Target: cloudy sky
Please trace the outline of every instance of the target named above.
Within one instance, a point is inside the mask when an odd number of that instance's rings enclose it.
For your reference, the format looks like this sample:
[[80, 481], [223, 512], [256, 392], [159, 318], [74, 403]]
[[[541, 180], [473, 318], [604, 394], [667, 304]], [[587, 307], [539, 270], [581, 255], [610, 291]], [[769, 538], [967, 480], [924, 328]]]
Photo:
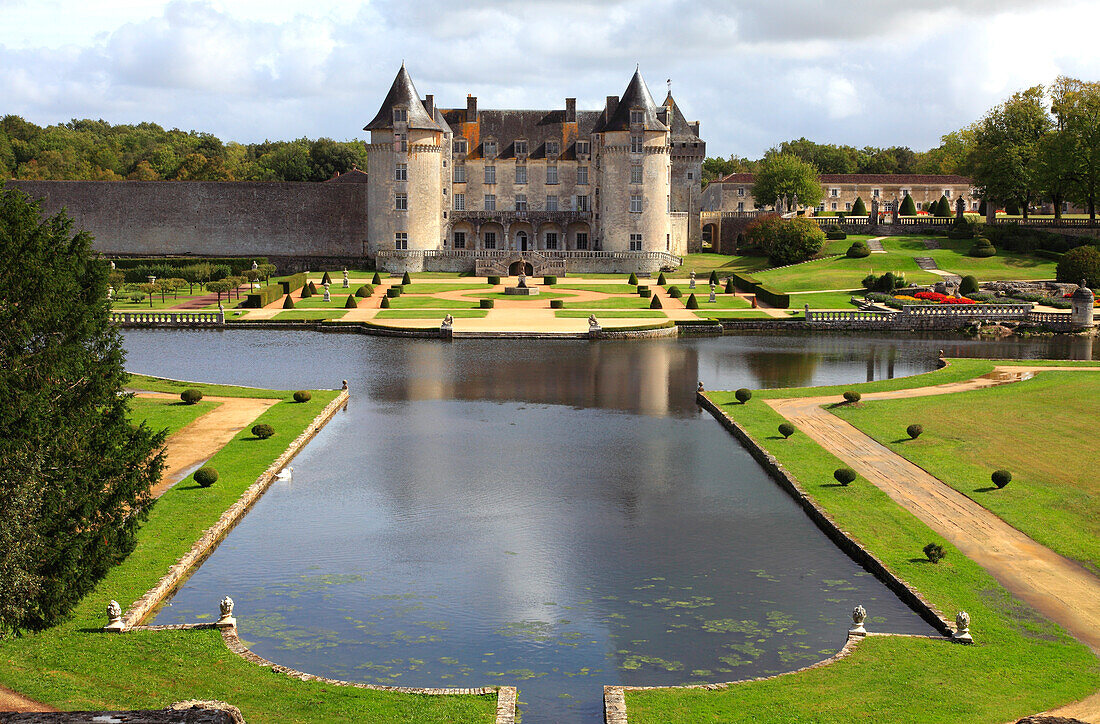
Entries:
[[359, 138], [404, 59], [421, 94], [434, 93], [444, 106], [464, 106], [466, 93], [476, 94], [483, 108], [562, 108], [565, 96], [577, 96], [579, 107], [597, 109], [606, 95], [621, 94], [637, 63], [659, 103], [671, 78], [674, 95], [689, 118], [700, 120], [709, 155], [758, 155], [779, 141], [800, 137], [859, 146], [902, 144], [921, 150], [938, 144], [939, 135], [967, 124], [1016, 89], [1053, 80], [1058, 74], [1100, 80], [1100, 47], [1093, 34], [1100, 21], [1100, 3], [1051, 0], [908, 0], [896, 4], [873, 0], [491, 0], [376, 0], [360, 3], [344, 0], [0, 0], [0, 114], [15, 113], [42, 125], [87, 117], [119, 122], [153, 121], [165, 126], [210, 131], [225, 140], [248, 141], [301, 137]]

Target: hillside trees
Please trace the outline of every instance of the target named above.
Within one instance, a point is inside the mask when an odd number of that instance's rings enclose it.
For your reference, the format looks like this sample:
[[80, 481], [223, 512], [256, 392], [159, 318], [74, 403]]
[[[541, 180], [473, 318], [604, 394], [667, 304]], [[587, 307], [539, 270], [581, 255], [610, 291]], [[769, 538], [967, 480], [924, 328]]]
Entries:
[[975, 186], [982, 198], [1003, 202], [1015, 201], [1021, 205], [1026, 220], [1029, 203], [1038, 200], [1041, 194], [1039, 160], [1044, 138], [1051, 130], [1051, 120], [1046, 110], [1042, 86], [1036, 86], [1017, 93], [990, 111], [978, 125], [973, 156]]

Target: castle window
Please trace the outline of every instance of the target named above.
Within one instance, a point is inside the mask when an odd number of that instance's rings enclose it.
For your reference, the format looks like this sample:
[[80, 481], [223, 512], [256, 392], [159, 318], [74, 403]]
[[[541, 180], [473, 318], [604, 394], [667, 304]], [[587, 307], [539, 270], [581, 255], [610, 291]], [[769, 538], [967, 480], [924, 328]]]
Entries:
[[407, 193], [395, 193], [395, 209], [401, 211], [406, 211], [408, 207]]
[[910, 189], [906, 188], [902, 188], [901, 190], [903, 200], [906, 197], [910, 196]]
[[556, 165], [548, 165], [546, 171], [546, 184], [559, 184], [558, 173], [558, 169]]
[[632, 135], [630, 138], [630, 153], [643, 153], [643, 137], [640, 135]]
[[644, 123], [644, 110], [640, 109], [632, 109], [630, 113], [630, 124], [640, 124]]
[[489, 211], [496, 211], [496, 196], [493, 194], [486, 194], [484, 198], [484, 210]]
[[585, 232], [578, 232], [576, 235], [576, 248], [579, 250], [586, 250], [588, 247], [588, 234]]
[[464, 249], [466, 245], [466, 233], [461, 231], [455, 231], [454, 234], [454, 249]]
[[589, 183], [588, 172], [588, 166], [579, 166], [577, 170], [577, 185], [586, 185]]
[[484, 184], [496, 184], [496, 179], [495, 166], [489, 165], [484, 167]]
[[408, 148], [408, 142], [406, 132], [397, 134], [397, 146], [399, 151], [403, 152], [407, 152]]
[[577, 154], [590, 154], [590, 146], [589, 141], [585, 140], [578, 140], [575, 146], [575, 150]]
[[745, 195], [745, 188], [743, 187], [738, 187], [737, 192], [737, 196], [740, 197], [744, 197]]
[[496, 249], [496, 232], [489, 231], [484, 233], [484, 249]]
[[642, 184], [642, 166], [638, 164], [633, 164], [630, 168], [630, 184]]
[[837, 188], [830, 188], [830, 197], [835, 198], [839, 197], [839, 189]]
[[670, 234], [666, 234], [666, 250], [670, 250], [671, 248], [671, 238]]
[[545, 248], [549, 250], [556, 250], [558, 247], [558, 234], [555, 232], [547, 232], [545, 238]]
[[407, 164], [401, 163], [397, 163], [395, 171], [395, 181], [407, 181]]
[[395, 108], [393, 112], [394, 118], [394, 123], [403, 123], [407, 122], [407, 110], [402, 108]]
[[872, 190], [872, 198], [876, 198], [876, 199], [881, 197], [881, 189], [876, 188]]
[[943, 192], [943, 196], [947, 198], [951, 198], [951, 189], [944, 189]]
[[579, 212], [587, 212], [590, 210], [589, 203], [589, 197], [586, 195], [578, 195], [576, 198], [576, 210]]
[[546, 203], [545, 210], [554, 212], [558, 211], [558, 197], [554, 195], [548, 195], [546, 198]]
[[528, 210], [527, 205], [527, 198], [526, 194], [517, 194], [515, 198], [515, 210], [518, 212], [524, 212]]
[[518, 156], [527, 155], [528, 151], [528, 144], [526, 140], [516, 140], [514, 146], [515, 144], [515, 154]]
[[559, 142], [555, 141], [548, 141], [546, 144], [546, 155], [549, 157], [555, 157], [559, 155], [560, 150], [560, 146]]
[[466, 178], [466, 170], [465, 165], [460, 164], [454, 167], [454, 175], [453, 177], [454, 183], [465, 183], [467, 179]]
[[455, 211], [465, 211], [465, 193], [455, 193], [453, 196], [453, 203]]
[[467, 153], [467, 142], [465, 138], [461, 139], [456, 139], [453, 144], [453, 152], [456, 154], [463, 154]]
[[642, 235], [639, 233], [631, 233], [629, 236], [629, 251], [642, 251]]
[[[744, 202], [738, 202], [737, 207], [737, 211], [739, 212], [743, 212], [744, 210]], [[824, 206], [823, 204], [820, 210], [824, 212]]]
[[526, 165], [517, 165], [515, 172], [515, 184], [520, 185], [527, 184], [527, 169]]
[[630, 213], [642, 213], [642, 195], [638, 194], [631, 194], [630, 199]]
[[408, 247], [408, 236], [407, 232], [395, 232], [395, 250], [406, 250]]
[[483, 144], [484, 156], [486, 158], [492, 158], [496, 157], [497, 153], [497, 145], [495, 141], [487, 141]]

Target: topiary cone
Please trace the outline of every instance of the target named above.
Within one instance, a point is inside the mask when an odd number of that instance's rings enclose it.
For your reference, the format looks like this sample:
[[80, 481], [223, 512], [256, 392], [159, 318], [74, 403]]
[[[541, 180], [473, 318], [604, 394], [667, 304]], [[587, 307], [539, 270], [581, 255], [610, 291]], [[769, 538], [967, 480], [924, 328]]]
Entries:
[[295, 306], [294, 302], [290, 294], [287, 294], [285, 298], [284, 302], [282, 306], [283, 309], [293, 309]]
[[349, 294], [346, 301], [344, 307], [348, 309], [357, 308], [357, 301], [354, 294]]

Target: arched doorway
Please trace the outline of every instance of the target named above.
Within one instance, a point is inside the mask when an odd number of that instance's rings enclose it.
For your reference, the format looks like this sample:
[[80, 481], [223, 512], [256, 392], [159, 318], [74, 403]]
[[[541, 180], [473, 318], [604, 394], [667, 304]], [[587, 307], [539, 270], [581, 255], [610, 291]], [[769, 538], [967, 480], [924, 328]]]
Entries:
[[528, 251], [529, 247], [529, 239], [528, 234], [524, 231], [518, 231], [516, 235], [516, 248], [520, 251]]
[[531, 263], [522, 260], [518, 260], [509, 265], [509, 276], [518, 276], [521, 271], [527, 276], [533, 276], [533, 267]]
[[701, 235], [702, 237], [702, 245], [709, 248], [710, 251], [718, 251], [715, 247], [718, 235], [717, 232], [717, 226], [714, 224], [707, 224], [703, 226]]

